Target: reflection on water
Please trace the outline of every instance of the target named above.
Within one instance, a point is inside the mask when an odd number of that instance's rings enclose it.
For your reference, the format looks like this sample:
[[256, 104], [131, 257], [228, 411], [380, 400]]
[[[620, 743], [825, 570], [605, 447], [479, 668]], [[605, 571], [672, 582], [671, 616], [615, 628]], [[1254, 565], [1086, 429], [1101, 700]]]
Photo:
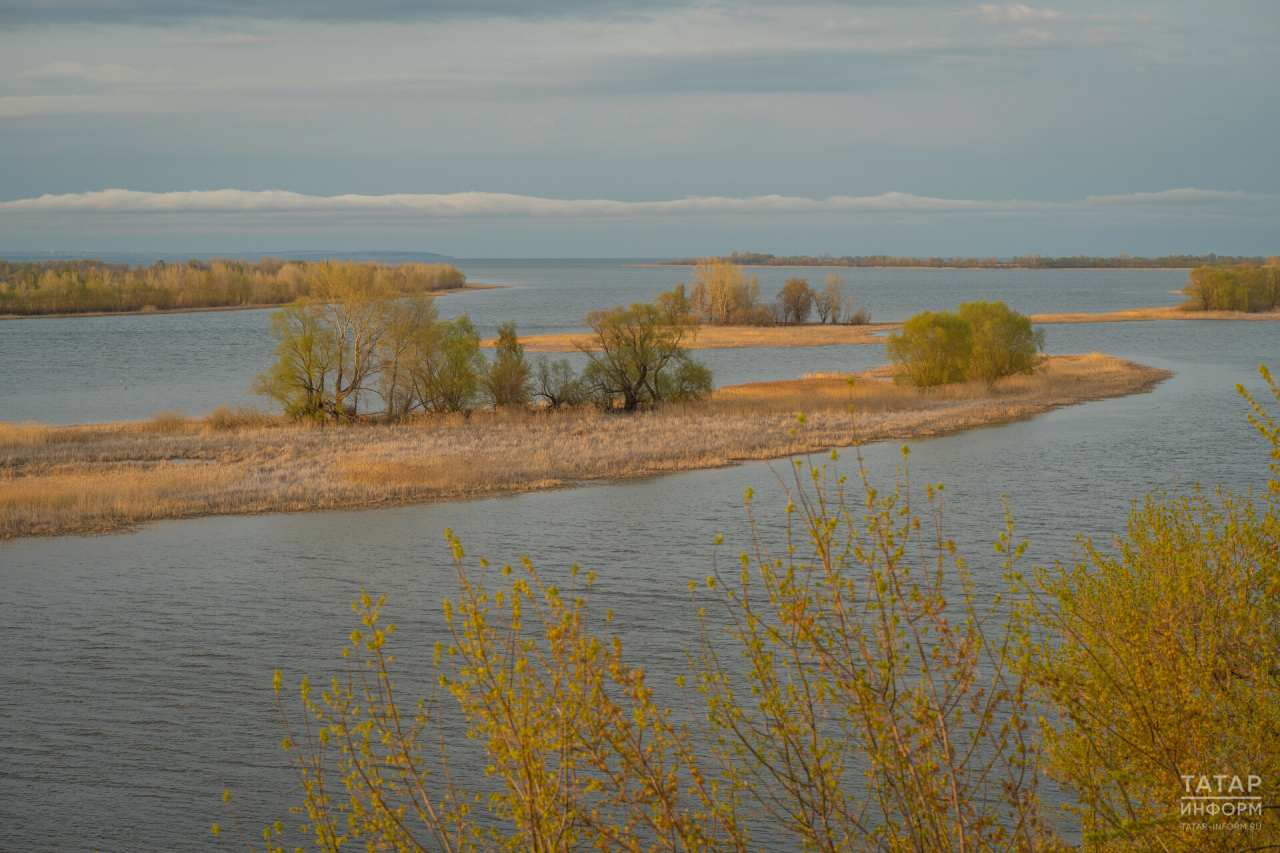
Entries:
[[[223, 818], [219, 795], [231, 787], [249, 829], [288, 816], [295, 783], [283, 765], [270, 680], [277, 666], [289, 682], [336, 671], [337, 653], [353, 626], [348, 602], [364, 587], [389, 596], [406, 696], [423, 683], [432, 643], [445, 634], [440, 603], [456, 586], [442, 530], [449, 525], [462, 537], [471, 559], [483, 555], [499, 565], [525, 553], [556, 578], [573, 562], [598, 575], [596, 606], [615, 610], [615, 626], [668, 700], [695, 637], [685, 582], [709, 574], [713, 535], [723, 533], [729, 558], [743, 547], [747, 533], [741, 495], [748, 485], [760, 493], [754, 509], [773, 533], [784, 502], [770, 465], [757, 463], [719, 470], [483, 501], [360, 512], [208, 519], [158, 524], [131, 535], [22, 541], [0, 548], [0, 683], [0, 850], [210, 850], [209, 824]], [[1104, 350], [1178, 372], [1150, 394], [1077, 406], [1011, 425], [912, 443], [911, 480], [947, 483], [946, 524], [985, 587], [999, 580], [991, 543], [1001, 526], [1000, 494], [1007, 495], [1033, 563], [1071, 558], [1077, 533], [1102, 541], [1121, 530], [1127, 508], [1148, 489], [1198, 482], [1257, 488], [1267, 478], [1265, 449], [1246, 421], [1234, 383], [1258, 389], [1257, 364], [1280, 365], [1280, 335], [1272, 324], [1191, 322], [1053, 326], [1049, 343], [1056, 352]], [[901, 458], [896, 446], [872, 445], [863, 452], [876, 478], [890, 479]], [[743, 377], [760, 378], [773, 354], [745, 354]], [[811, 369], [796, 354], [795, 371]]]

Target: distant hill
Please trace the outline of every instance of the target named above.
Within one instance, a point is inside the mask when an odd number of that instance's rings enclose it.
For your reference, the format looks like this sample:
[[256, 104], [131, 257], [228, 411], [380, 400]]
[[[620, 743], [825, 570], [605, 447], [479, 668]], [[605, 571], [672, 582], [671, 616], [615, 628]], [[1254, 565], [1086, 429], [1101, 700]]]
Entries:
[[420, 261], [433, 261], [451, 259], [447, 255], [425, 252], [383, 251], [299, 250], [289, 251], [213, 253], [205, 252], [86, 252], [62, 251], [40, 252], [0, 252], [0, 260], [27, 262], [50, 260], [98, 259], [106, 263], [149, 266], [159, 260], [169, 263], [181, 263], [191, 259], [223, 258], [250, 261], [257, 261], [264, 257], [274, 257], [289, 260], [319, 261], [332, 259], [355, 261], [374, 261], [393, 264]]

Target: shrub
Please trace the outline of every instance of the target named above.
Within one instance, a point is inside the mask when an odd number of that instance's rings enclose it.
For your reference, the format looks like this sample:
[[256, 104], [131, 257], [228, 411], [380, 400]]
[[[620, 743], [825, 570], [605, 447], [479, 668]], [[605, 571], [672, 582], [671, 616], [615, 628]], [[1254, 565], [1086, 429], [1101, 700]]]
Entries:
[[492, 405], [498, 407], [515, 405], [523, 406], [528, 404], [532, 395], [531, 382], [532, 369], [525, 358], [523, 346], [519, 342], [513, 321], [500, 325], [494, 361], [487, 365], [483, 379], [484, 389]]
[[922, 388], [963, 381], [967, 378], [972, 347], [972, 327], [967, 321], [950, 312], [922, 312], [910, 318], [900, 331], [889, 335], [886, 351], [891, 361], [902, 367], [905, 372], [898, 377], [898, 381], [907, 380]]
[[[347, 672], [319, 696], [302, 680], [303, 725], [294, 727], [284, 709], [280, 671], [273, 682], [287, 734], [283, 746], [302, 786], [302, 831], [318, 849], [470, 850], [648, 850], [688, 853], [757, 849], [753, 828], [775, 831], [804, 849], [1000, 853], [1048, 849], [1051, 839], [1040, 822], [1022, 662], [1028, 652], [1026, 589], [1014, 568], [1021, 551], [1008, 524], [997, 545], [1004, 555], [1002, 592], [990, 610], [976, 605], [973, 577], [929, 518], [937, 519], [936, 490], [924, 519], [914, 514], [905, 486], [880, 496], [863, 477], [856, 498], [846, 500], [843, 477], [813, 465], [790, 489], [786, 532], [773, 541], [753, 526], [752, 558], [742, 554], [740, 570], [709, 576], [707, 586], [730, 627], [726, 634], [703, 625], [703, 650], [689, 661], [704, 703], [697, 726], [680, 725], [669, 707], [658, 704], [643, 669], [627, 657], [619, 637], [595, 634], [612, 618], [592, 619], [590, 574], [561, 589], [544, 582], [526, 557], [520, 571], [506, 565], [498, 590], [484, 587], [486, 562], [468, 573], [461, 543], [447, 530], [459, 577], [458, 599], [445, 605], [450, 645], [437, 644], [435, 689], [415, 706], [395, 692], [389, 642], [396, 628], [366, 592], [353, 605], [362, 623], [343, 652]], [[447, 767], [461, 732], [484, 747], [486, 791], [461, 791]], [[268, 850], [282, 849], [283, 825], [265, 831]]]
[[272, 424], [273, 418], [252, 406], [240, 406], [232, 407], [224, 404], [217, 407], [203, 417], [205, 429], [212, 431], [234, 431], [242, 429], [257, 427], [262, 427]]
[[1043, 329], [1033, 331], [1029, 318], [1011, 310], [1001, 301], [964, 303], [959, 306], [958, 316], [970, 324], [972, 331], [972, 344], [967, 378], [993, 384], [1000, 378], [1018, 373], [1030, 375], [1043, 360], [1038, 354], [1044, 349], [1045, 334]]
[[[1059, 712], [1045, 727], [1046, 770], [1075, 796], [1068, 810], [1081, 825], [1088, 850], [1122, 851], [1263, 849], [1280, 839], [1280, 822], [1272, 805], [1238, 821], [1255, 824], [1260, 831], [1207, 833], [1199, 826], [1238, 818], [1182, 815], [1185, 794], [1264, 795], [1272, 802], [1280, 770], [1280, 567], [1280, 436], [1274, 423], [1255, 402], [1255, 425], [1272, 442], [1273, 474], [1263, 507], [1250, 496], [1195, 488], [1189, 495], [1151, 495], [1129, 515], [1128, 532], [1111, 550], [1085, 543], [1083, 557], [1070, 567], [1038, 573], [1046, 600], [1039, 616], [1051, 636], [1036, 675], [1044, 700]], [[1218, 790], [1220, 773], [1247, 786], [1252, 775], [1266, 788]], [[1210, 792], [1199, 787], [1201, 776], [1209, 777]], [[1280, 390], [1266, 376], [1279, 403]]]
[[1044, 347], [1044, 330], [1033, 331], [1029, 319], [1007, 308], [1002, 301], [964, 303], [956, 314], [945, 312], [923, 312], [908, 319], [900, 332], [890, 334], [886, 352], [892, 362], [904, 369], [897, 379], [923, 387], [928, 387], [969, 380], [992, 384], [1002, 377], [1017, 373], [1030, 374], [1042, 361], [1038, 354]]

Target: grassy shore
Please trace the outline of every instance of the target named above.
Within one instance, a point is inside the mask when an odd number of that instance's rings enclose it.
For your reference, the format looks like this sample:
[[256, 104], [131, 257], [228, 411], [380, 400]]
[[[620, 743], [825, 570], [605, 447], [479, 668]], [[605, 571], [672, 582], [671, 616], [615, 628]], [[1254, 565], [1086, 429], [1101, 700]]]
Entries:
[[[164, 314], [175, 314], [277, 309], [288, 303], [273, 303], [193, 307], [166, 309], [146, 308], [140, 310], [124, 311], [35, 314], [0, 314], [0, 320], [37, 319], [53, 319], [78, 317], [130, 316]], [[503, 285], [467, 284], [460, 287], [443, 289], [431, 291], [431, 295], [438, 296], [488, 289], [502, 289]]]
[[[689, 349], [745, 348], [750, 347], [812, 347], [859, 344], [884, 343], [884, 338], [874, 333], [900, 328], [901, 323], [858, 325], [813, 324], [774, 326], [726, 326], [705, 324], [700, 327], [695, 338], [686, 345]], [[595, 337], [588, 334], [557, 334], [553, 335], [521, 336], [520, 341], [529, 352], [556, 353], [579, 351], [579, 345], [595, 348]], [[492, 347], [497, 339], [488, 339], [481, 342], [483, 347]]]
[[[885, 343], [884, 332], [901, 329], [901, 321], [861, 325], [811, 324], [767, 326], [725, 326], [705, 324], [700, 327], [695, 338], [687, 345], [687, 349], [705, 349], [767, 347], [812, 347]], [[1178, 307], [1132, 309], [1106, 313], [1042, 313], [1029, 316], [1032, 322], [1041, 325], [1176, 320], [1211, 320], [1256, 321], [1280, 320], [1280, 311], [1253, 313], [1233, 311], [1209, 311], [1189, 310]], [[538, 353], [563, 353], [579, 351], [580, 345], [596, 349], [594, 336], [586, 334], [524, 335], [520, 339], [527, 351]], [[480, 342], [482, 347], [493, 347], [497, 339], [487, 339]]]
[[1121, 322], [1175, 320], [1214, 320], [1255, 321], [1280, 320], [1280, 311], [1260, 312], [1226, 311], [1205, 311], [1176, 307], [1140, 308], [1107, 313], [1052, 313], [1030, 315], [1032, 323], [1044, 325], [1055, 324]]
[[[347, 509], [483, 497], [713, 467], [847, 445], [853, 441], [848, 405], [855, 405], [854, 423], [861, 440], [906, 440], [1021, 419], [1065, 405], [1146, 391], [1170, 374], [1100, 354], [1054, 357], [1033, 377], [1012, 377], [991, 388], [970, 383], [926, 391], [891, 383], [887, 368], [859, 375], [851, 388], [841, 376], [726, 387], [707, 400], [622, 417], [588, 408], [556, 412], [484, 411], [468, 416], [437, 416], [395, 426], [308, 427], [257, 414], [221, 411], [197, 420], [164, 413], [146, 422], [66, 427], [0, 424], [0, 538], [119, 531], [148, 521], [214, 515]], [[797, 412], [807, 413], [806, 426], [792, 437]]]

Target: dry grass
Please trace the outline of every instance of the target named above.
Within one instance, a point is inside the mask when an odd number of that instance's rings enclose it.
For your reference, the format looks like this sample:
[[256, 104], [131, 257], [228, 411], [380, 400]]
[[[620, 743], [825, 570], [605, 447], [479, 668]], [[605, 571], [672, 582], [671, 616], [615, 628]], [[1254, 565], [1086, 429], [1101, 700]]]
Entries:
[[[808, 324], [793, 326], [731, 326], [701, 325], [695, 339], [687, 347], [692, 349], [746, 348], [751, 347], [810, 347], [884, 343], [884, 338], [873, 333], [898, 328], [901, 324], [840, 325], [833, 324]], [[579, 344], [594, 348], [594, 337], [588, 334], [558, 334], [520, 337], [527, 351], [550, 353], [579, 351]], [[497, 339], [487, 339], [481, 342], [482, 347], [493, 347]]]
[[[435, 416], [404, 424], [306, 427], [256, 413], [189, 419], [166, 415], [143, 423], [68, 427], [0, 424], [0, 538], [116, 531], [157, 519], [213, 515], [326, 510], [461, 499], [574, 486], [587, 481], [637, 477], [722, 466], [745, 460], [770, 458], [852, 444], [849, 404], [861, 440], [910, 439], [1021, 419], [1064, 405], [1145, 391], [1170, 374], [1099, 354], [1053, 357], [1036, 376], [1006, 379], [994, 387], [959, 385], [929, 391], [892, 384], [887, 367], [856, 376], [852, 388], [842, 376], [727, 387], [703, 402], [669, 406], [631, 416], [606, 414], [590, 408], [557, 412], [485, 411], [470, 416]], [[806, 426], [792, 437], [798, 411], [807, 414]]]
[[1179, 320], [1240, 320], [1251, 321], [1280, 320], [1280, 311], [1253, 313], [1230, 311], [1202, 311], [1185, 309], [1178, 305], [1174, 307], [1133, 309], [1107, 313], [1056, 313], [1031, 315], [1031, 322], [1038, 324], [1055, 324]]
[[[883, 332], [902, 328], [901, 322], [858, 325], [814, 324], [764, 327], [702, 325], [688, 349], [702, 349], [765, 347], [811, 347], [884, 343]], [[1181, 307], [1131, 309], [1107, 313], [1046, 313], [1030, 315], [1031, 322], [1039, 325], [1170, 320], [1234, 320], [1255, 321], [1280, 320], [1280, 310], [1258, 313], [1188, 310]], [[593, 336], [586, 334], [559, 334], [520, 337], [521, 342], [530, 353], [562, 353], [579, 351], [580, 345], [595, 349]], [[482, 347], [493, 348], [497, 339], [486, 339], [481, 342]]]

